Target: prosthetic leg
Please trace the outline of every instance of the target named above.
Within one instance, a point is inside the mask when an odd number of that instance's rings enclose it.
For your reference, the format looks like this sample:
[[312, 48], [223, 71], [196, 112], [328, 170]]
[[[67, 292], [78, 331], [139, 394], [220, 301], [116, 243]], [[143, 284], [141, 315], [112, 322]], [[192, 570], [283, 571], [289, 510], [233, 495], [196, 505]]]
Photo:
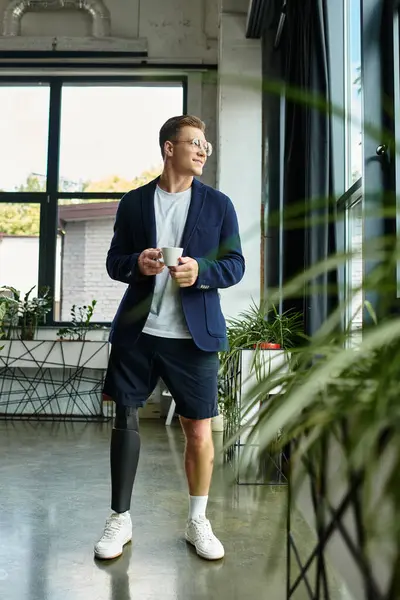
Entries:
[[97, 559], [114, 559], [122, 554], [124, 546], [132, 540], [132, 523], [129, 511], [130, 507], [132, 491], [138, 464], [140, 449], [140, 441], [137, 408], [117, 406], [114, 427], [112, 432], [110, 454], [112, 491], [111, 506], [113, 512], [106, 522], [104, 533], [95, 546], [94, 551]]
[[123, 513], [130, 510], [132, 492], [138, 464], [140, 451], [140, 443], [139, 426], [137, 408], [121, 406], [116, 406], [116, 416], [111, 438], [110, 458], [111, 470], [111, 485], [112, 489], [111, 506], [112, 510], [116, 513]]

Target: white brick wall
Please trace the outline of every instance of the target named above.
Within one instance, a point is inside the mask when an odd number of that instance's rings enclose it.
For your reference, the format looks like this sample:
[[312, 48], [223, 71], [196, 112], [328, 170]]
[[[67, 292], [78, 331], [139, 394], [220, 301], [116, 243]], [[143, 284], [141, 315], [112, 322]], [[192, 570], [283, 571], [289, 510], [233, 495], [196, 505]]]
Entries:
[[70, 309], [73, 304], [81, 305], [85, 303], [85, 272], [84, 268], [85, 256], [85, 222], [71, 223], [72, 227], [66, 226], [66, 234], [63, 239], [61, 277], [61, 320], [69, 320], [70, 314]]
[[66, 223], [65, 230], [63, 261], [63, 275], [62, 279], [63, 295], [61, 320], [70, 320], [70, 309], [73, 304], [86, 305], [94, 299], [97, 300], [96, 310], [93, 318], [97, 321], [112, 321], [126, 287], [125, 284], [111, 280], [108, 275], [105, 267], [107, 253], [113, 233], [114, 218], [101, 219]]

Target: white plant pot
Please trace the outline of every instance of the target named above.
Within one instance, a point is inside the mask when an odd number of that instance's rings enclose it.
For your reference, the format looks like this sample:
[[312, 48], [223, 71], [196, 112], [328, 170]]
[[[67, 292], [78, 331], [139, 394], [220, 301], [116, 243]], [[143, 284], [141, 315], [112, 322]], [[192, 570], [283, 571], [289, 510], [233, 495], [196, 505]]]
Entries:
[[223, 432], [224, 430], [224, 419], [222, 414], [220, 414], [212, 418], [211, 423], [212, 431], [215, 432]]
[[[259, 371], [258, 376], [255, 367], [255, 362], [256, 350], [242, 350], [241, 361], [241, 426], [246, 426], [247, 422], [249, 427], [242, 432], [239, 443], [245, 444], [252, 430], [257, 422], [257, 418], [260, 408], [260, 402], [255, 402], [252, 396], [252, 390], [256, 386], [260, 379], [263, 381], [277, 376], [288, 370], [288, 353], [283, 350], [270, 350], [264, 349], [258, 351], [258, 367]], [[278, 385], [270, 391], [270, 394], [278, 394], [281, 390], [281, 386]], [[257, 444], [256, 439], [253, 443]], [[279, 373], [275, 372], [279, 369]]]

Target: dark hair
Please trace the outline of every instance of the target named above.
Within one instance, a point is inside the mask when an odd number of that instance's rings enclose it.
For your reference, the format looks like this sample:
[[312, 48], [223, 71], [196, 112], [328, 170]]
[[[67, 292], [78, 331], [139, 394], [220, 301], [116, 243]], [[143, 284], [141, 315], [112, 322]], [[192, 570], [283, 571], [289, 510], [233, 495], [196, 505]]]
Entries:
[[177, 138], [181, 129], [186, 126], [198, 128], [204, 133], [206, 128], [204, 122], [196, 116], [186, 115], [182, 115], [173, 117], [167, 120], [161, 128], [159, 135], [159, 142], [162, 155], [164, 159], [164, 145], [166, 141], [175, 141]]

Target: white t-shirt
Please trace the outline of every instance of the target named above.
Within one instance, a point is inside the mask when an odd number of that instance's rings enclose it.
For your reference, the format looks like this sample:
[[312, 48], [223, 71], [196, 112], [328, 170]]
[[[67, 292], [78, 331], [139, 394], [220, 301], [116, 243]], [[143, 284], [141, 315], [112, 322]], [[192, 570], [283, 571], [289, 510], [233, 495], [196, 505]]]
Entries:
[[[164, 271], [156, 276], [156, 280], [154, 294], [149, 315], [143, 330], [144, 333], [160, 337], [183, 339], [191, 338], [182, 309], [179, 287], [171, 277], [168, 268], [164, 267]], [[183, 192], [175, 193], [168, 193], [157, 186], [155, 193], [154, 201], [157, 237], [157, 247], [180, 247], [191, 199], [191, 188]]]

